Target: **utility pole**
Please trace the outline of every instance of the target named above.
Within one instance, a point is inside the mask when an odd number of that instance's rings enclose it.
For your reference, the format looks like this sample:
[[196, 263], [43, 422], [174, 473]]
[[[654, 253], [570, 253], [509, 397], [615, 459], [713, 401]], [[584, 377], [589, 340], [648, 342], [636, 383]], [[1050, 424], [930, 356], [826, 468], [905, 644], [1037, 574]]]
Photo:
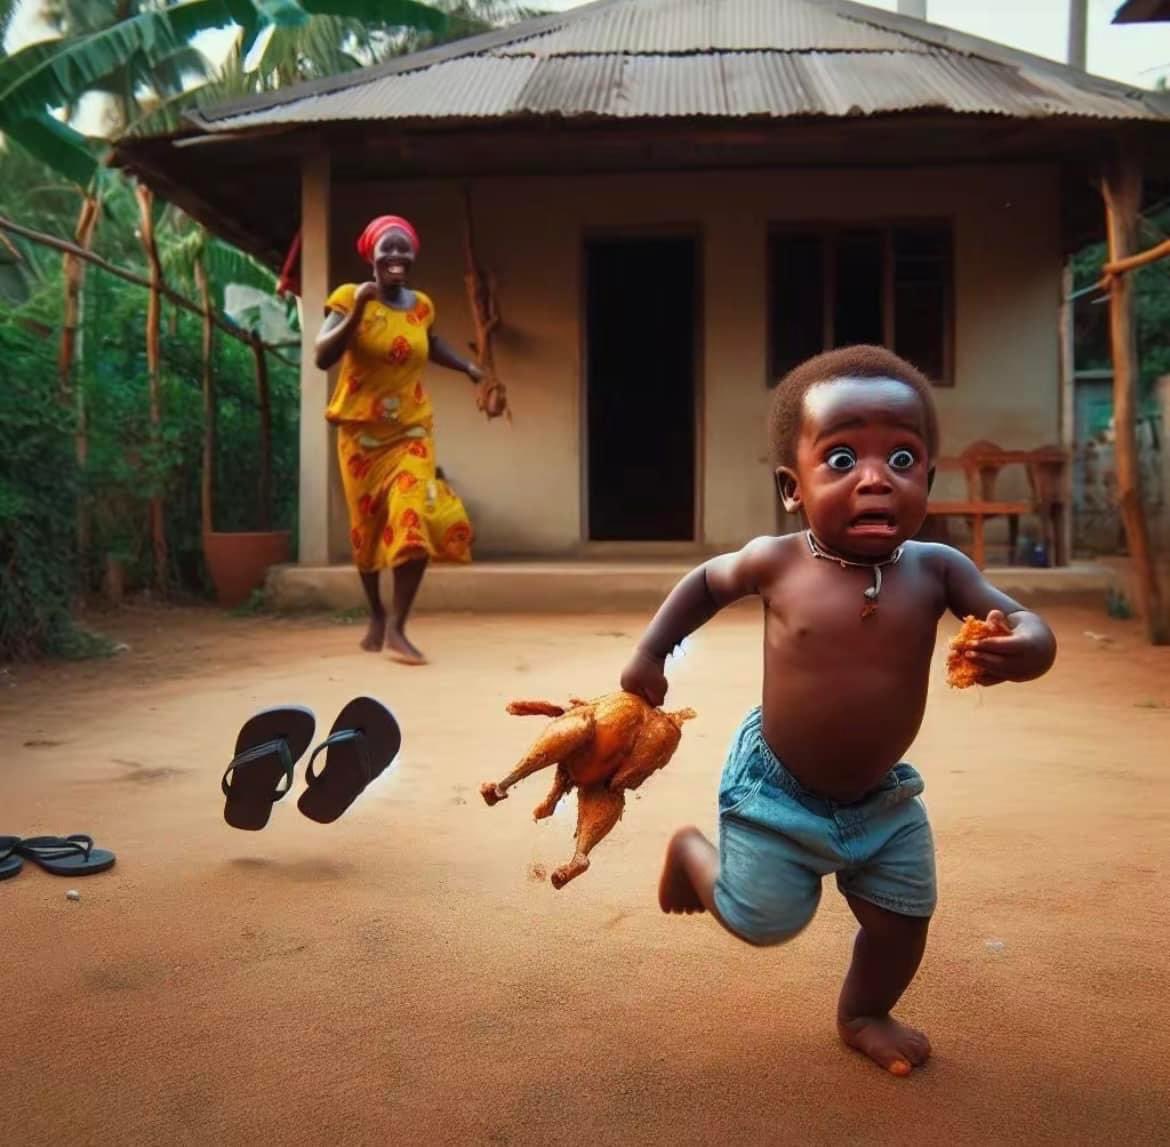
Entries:
[[1087, 65], [1087, 16], [1088, 0], [1069, 0], [1067, 63], [1071, 66], [1084, 71]]

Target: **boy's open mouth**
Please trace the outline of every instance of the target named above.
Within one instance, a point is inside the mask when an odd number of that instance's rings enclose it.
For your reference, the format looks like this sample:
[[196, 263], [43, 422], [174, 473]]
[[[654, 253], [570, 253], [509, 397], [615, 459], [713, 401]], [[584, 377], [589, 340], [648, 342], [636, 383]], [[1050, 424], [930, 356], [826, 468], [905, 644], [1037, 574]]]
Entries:
[[868, 511], [854, 517], [849, 524], [851, 532], [884, 535], [889, 535], [895, 533], [897, 524], [895, 518], [891, 513], [880, 511]]

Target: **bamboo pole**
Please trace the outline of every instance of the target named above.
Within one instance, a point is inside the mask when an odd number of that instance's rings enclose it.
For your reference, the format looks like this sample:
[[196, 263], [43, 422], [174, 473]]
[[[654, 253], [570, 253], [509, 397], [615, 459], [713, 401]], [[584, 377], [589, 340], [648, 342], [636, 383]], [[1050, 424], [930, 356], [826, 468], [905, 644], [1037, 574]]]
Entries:
[[63, 401], [69, 401], [73, 392], [73, 367], [76, 357], [85, 273], [85, 260], [82, 253], [89, 250], [99, 212], [99, 206], [96, 197], [85, 195], [83, 199], [74, 233], [75, 239], [74, 250], [64, 252], [63, 269], [65, 291], [64, 310], [58, 356], [59, 393]]
[[1156, 246], [1145, 251], [1107, 263], [1103, 268], [1105, 276], [1114, 276], [1138, 269], [1166, 257], [1170, 257], [1170, 240], [1166, 240]]
[[[162, 269], [155, 238], [153, 214], [153, 193], [146, 185], [139, 183], [134, 188], [139, 207], [139, 238], [148, 262], [150, 274], [150, 288], [146, 321], [146, 348], [148, 375], [149, 415], [152, 443], [156, 451], [161, 451], [161, 383], [160, 334]], [[150, 497], [150, 519], [156, 582], [159, 591], [164, 597], [167, 592], [168, 558], [165, 528], [165, 508], [161, 493], [156, 491]]]
[[214, 331], [212, 299], [201, 249], [194, 262], [194, 276], [200, 295], [203, 311], [202, 340], [202, 388], [204, 429], [201, 482], [201, 521], [202, 533], [205, 537], [214, 530], [214, 469], [216, 453], [217, 415], [217, 400], [213, 361]]
[[[83, 381], [74, 377], [76, 363], [82, 359], [85, 259], [75, 253], [64, 253], [63, 272], [65, 291], [63, 318], [58, 355], [59, 396], [64, 404], [73, 403], [75, 418], [74, 443], [78, 471], [83, 480], [88, 458], [87, 414]], [[95, 196], [84, 195], [74, 234], [78, 251], [88, 251], [92, 243], [100, 212], [100, 202]], [[86, 574], [92, 532], [88, 500], [83, 487], [77, 506], [77, 546], [83, 586], [88, 582]]]
[[[0, 215], [0, 229], [25, 238], [63, 253], [73, 255], [127, 282], [149, 289], [151, 284], [150, 280], [111, 263], [101, 257], [81, 248], [75, 244], [15, 223]], [[201, 305], [191, 301], [163, 281], [159, 286], [160, 293], [176, 305], [202, 318], [203, 310]], [[228, 335], [247, 345], [251, 344], [253, 337], [251, 333], [237, 326], [229, 320], [213, 312], [213, 324]], [[278, 347], [300, 345], [300, 343], [291, 341], [277, 344], [265, 344], [266, 350], [286, 365], [296, 367], [297, 363], [278, 352]]]
[[257, 395], [260, 424], [259, 442], [260, 446], [260, 467], [258, 489], [258, 529], [263, 532], [271, 529], [272, 487], [272, 434], [270, 389], [264, 343], [257, 334], [253, 339], [252, 347], [255, 360]]
[[[1142, 496], [1136, 437], [1138, 362], [1131, 276], [1115, 275], [1110, 278], [1110, 327], [1114, 382], [1114, 444], [1118, 500], [1139, 600], [1138, 605], [1146, 625], [1149, 641], [1155, 645], [1170, 644], [1170, 621], [1163, 606]], [[1143, 183], [1139, 163], [1128, 147], [1122, 144], [1117, 159], [1106, 167], [1101, 187], [1106, 210], [1109, 262], [1116, 265], [1131, 257], [1134, 251]]]

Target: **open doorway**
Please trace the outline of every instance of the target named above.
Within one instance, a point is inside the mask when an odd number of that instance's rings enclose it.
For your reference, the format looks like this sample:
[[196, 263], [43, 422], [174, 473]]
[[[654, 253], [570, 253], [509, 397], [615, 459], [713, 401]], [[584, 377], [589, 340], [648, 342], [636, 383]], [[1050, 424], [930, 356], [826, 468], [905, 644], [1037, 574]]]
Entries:
[[591, 541], [688, 541], [695, 540], [696, 494], [696, 447], [697, 247], [693, 238], [633, 237], [588, 240], [585, 253], [586, 286], [585, 347], [587, 400], [588, 536]]

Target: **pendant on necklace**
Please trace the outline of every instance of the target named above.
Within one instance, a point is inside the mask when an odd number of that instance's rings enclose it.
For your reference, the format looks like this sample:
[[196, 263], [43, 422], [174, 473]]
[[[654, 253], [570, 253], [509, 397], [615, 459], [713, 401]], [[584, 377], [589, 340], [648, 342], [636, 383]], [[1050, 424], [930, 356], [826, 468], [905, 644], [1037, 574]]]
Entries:
[[865, 602], [859, 615], [863, 621], [876, 614], [878, 607], [877, 600], [881, 589], [882, 575], [880, 566], [874, 566], [874, 572], [875, 584], [862, 592]]
[[[896, 564], [902, 556], [903, 549], [900, 545], [887, 560], [874, 563], [872, 567], [874, 578], [874, 584], [863, 591], [864, 602], [860, 614], [860, 619], [865, 620], [875, 615], [878, 610], [878, 599], [882, 586], [882, 566]], [[859, 568], [868, 567], [869, 563], [853, 562], [825, 552], [818, 545], [810, 529], [805, 534], [810, 551], [814, 557], [838, 562], [843, 570], [850, 567]]]

